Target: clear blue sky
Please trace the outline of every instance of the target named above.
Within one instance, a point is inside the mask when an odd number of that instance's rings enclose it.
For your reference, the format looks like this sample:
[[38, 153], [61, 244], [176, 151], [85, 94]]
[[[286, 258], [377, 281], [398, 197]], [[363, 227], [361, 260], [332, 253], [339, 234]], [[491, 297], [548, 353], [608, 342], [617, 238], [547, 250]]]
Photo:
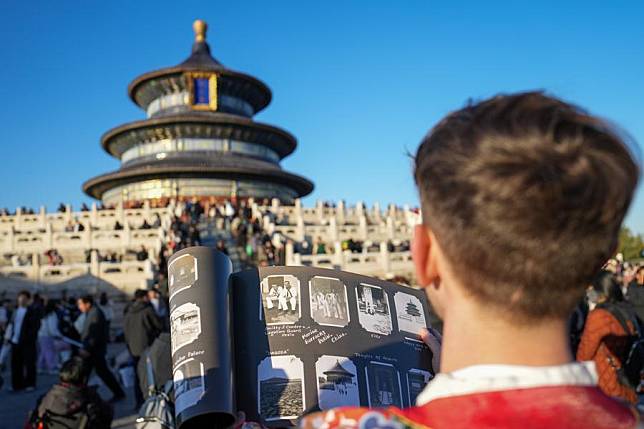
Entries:
[[[417, 204], [406, 151], [414, 151], [423, 135], [442, 116], [473, 98], [487, 97], [495, 93], [542, 88], [618, 123], [642, 144], [644, 136], [644, 1], [551, 1], [527, 2], [449, 1], [227, 1], [4, 1], [0, 2], [0, 114], [1, 134], [0, 206], [56, 206], [60, 200], [77, 204], [88, 200], [79, 188], [86, 178], [118, 168], [118, 162], [99, 149], [100, 134], [115, 126], [145, 117], [126, 97], [126, 85], [139, 74], [183, 61], [189, 54], [193, 37], [191, 25], [195, 18], [205, 19], [210, 25], [208, 36], [214, 56], [229, 67], [254, 75], [267, 83], [273, 90], [273, 103], [255, 119], [288, 129], [298, 138], [299, 148], [282, 165], [315, 181], [316, 189], [306, 204], [318, 199], [340, 199]], [[644, 193], [641, 185], [626, 224], [644, 233]]]

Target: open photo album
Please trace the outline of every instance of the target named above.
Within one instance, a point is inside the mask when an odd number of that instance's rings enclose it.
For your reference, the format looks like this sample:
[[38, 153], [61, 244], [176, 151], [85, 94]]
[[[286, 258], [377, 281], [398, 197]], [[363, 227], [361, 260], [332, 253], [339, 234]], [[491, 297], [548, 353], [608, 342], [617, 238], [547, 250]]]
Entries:
[[286, 427], [294, 425], [299, 417], [310, 412], [344, 406], [387, 407], [406, 407], [414, 404], [416, 397], [433, 376], [431, 368], [431, 352], [419, 337], [420, 328], [429, 326], [429, 306], [423, 291], [360, 275], [334, 270], [295, 266], [258, 268], [232, 273], [230, 260], [223, 254], [206, 247], [192, 247], [176, 253], [169, 262], [170, 311], [176, 414], [180, 427], [192, 427], [215, 418], [223, 425], [235, 419], [236, 411], [245, 411], [247, 420], [260, 422], [269, 427]]

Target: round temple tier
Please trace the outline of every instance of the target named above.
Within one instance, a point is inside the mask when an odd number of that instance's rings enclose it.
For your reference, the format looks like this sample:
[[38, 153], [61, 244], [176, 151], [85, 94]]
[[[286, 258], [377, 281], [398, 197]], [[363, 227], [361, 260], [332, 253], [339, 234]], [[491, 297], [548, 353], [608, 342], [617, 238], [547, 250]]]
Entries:
[[89, 179], [82, 187], [85, 192], [107, 204], [152, 199], [179, 198], [277, 198], [285, 202], [307, 195], [313, 190], [313, 183], [302, 177], [282, 170], [279, 164], [282, 159], [292, 153], [297, 146], [296, 139], [288, 132], [273, 126], [253, 121], [252, 116], [269, 104], [271, 97], [268, 87], [253, 77], [229, 70], [211, 56], [209, 47], [205, 40], [207, 26], [202, 20], [194, 23], [195, 39], [191, 56], [181, 64], [142, 75], [129, 85], [129, 93], [134, 102], [146, 111], [148, 118], [119, 126], [105, 133], [101, 140], [102, 148], [121, 161], [121, 169]]
[[105, 133], [101, 140], [102, 147], [110, 154], [115, 157], [120, 158], [131, 149], [144, 146], [161, 140], [193, 138], [243, 141], [258, 146], [263, 146], [273, 151], [281, 159], [291, 154], [296, 149], [296, 140], [290, 133], [273, 126], [255, 122], [250, 119], [238, 116], [223, 114], [200, 115], [196, 112], [184, 115], [175, 115], [132, 122], [115, 128]]
[[[245, 165], [183, 165], [178, 163], [136, 168], [123, 169], [96, 177], [83, 184], [83, 190], [89, 195], [102, 200], [106, 205], [115, 204], [122, 201], [138, 201], [151, 199], [182, 198], [192, 197], [207, 198], [277, 198], [284, 202], [291, 203], [295, 199], [312, 191], [314, 185], [305, 178], [274, 168], [256, 168], [250, 169]], [[233, 160], [225, 164], [234, 164]]]
[[[228, 69], [211, 56], [210, 49], [205, 39], [206, 24], [198, 19], [193, 26], [196, 34], [191, 56], [179, 65], [146, 73], [138, 77], [129, 85], [128, 90], [131, 99], [151, 116], [175, 113], [190, 110], [195, 104], [194, 92], [202, 81], [205, 89], [217, 91], [217, 104], [212, 110], [250, 116], [265, 108], [271, 102], [271, 91], [264, 83], [251, 76]], [[211, 87], [216, 83], [216, 88]]]

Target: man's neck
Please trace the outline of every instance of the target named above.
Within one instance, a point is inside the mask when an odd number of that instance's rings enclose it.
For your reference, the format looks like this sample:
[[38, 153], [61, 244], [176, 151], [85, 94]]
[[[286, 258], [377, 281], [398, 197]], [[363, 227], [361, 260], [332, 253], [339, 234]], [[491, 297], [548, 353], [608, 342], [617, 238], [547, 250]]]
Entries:
[[488, 310], [482, 312], [475, 304], [467, 302], [445, 314], [441, 362], [441, 372], [449, 372], [474, 365], [489, 364], [536, 366], [553, 366], [568, 363], [573, 360], [569, 346], [566, 320], [556, 320], [525, 324], [513, 323]]

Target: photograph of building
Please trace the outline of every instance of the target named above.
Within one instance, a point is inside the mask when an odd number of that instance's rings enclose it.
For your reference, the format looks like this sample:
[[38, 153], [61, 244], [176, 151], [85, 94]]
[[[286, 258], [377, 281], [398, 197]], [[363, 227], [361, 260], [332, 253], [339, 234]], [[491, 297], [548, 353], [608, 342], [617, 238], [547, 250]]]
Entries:
[[404, 332], [413, 338], [420, 340], [419, 333], [422, 328], [428, 328], [425, 318], [424, 309], [422, 304], [416, 296], [402, 292], [396, 292], [393, 297], [395, 305], [397, 322], [399, 331]]
[[318, 394], [318, 406], [323, 410], [341, 406], [359, 406], [360, 402], [357, 378], [357, 371], [355, 366], [351, 360], [346, 357], [323, 355], [316, 362], [316, 367]]
[[268, 106], [272, 97], [270, 89], [258, 79], [226, 67], [213, 57], [206, 38], [207, 24], [199, 19], [194, 23], [195, 39], [190, 56], [177, 65], [145, 73], [133, 80], [128, 87], [128, 93], [132, 101], [146, 113], [147, 118], [121, 125], [106, 132], [101, 139], [102, 149], [121, 161], [121, 169], [89, 179], [83, 184], [83, 191], [107, 205], [122, 203], [125, 207], [149, 199], [155, 205], [162, 205], [173, 199], [197, 197], [202, 200], [215, 200], [276, 198], [285, 203], [292, 203], [295, 199], [309, 194], [313, 189], [313, 182], [282, 169], [279, 162], [296, 150], [296, 140], [290, 133], [274, 126], [255, 122], [253, 116]]

